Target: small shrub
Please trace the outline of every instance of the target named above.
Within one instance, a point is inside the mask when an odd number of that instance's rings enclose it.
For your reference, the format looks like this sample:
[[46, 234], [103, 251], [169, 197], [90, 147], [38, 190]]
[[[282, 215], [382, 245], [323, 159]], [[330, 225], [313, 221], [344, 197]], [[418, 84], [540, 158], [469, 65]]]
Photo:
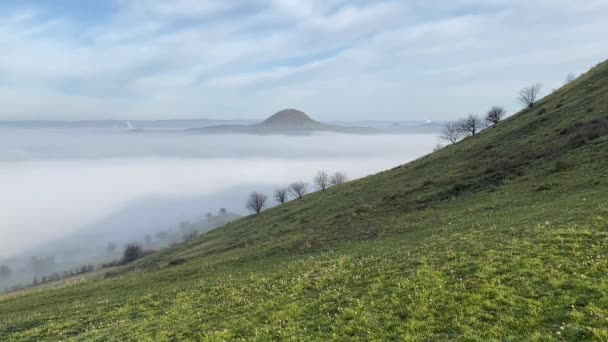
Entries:
[[516, 165], [513, 161], [506, 159], [499, 159], [487, 168], [486, 171], [487, 174], [496, 173], [505, 173], [511, 169]]
[[184, 258], [179, 258], [177, 259], [172, 260], [167, 264], [170, 266], [176, 266], [182, 264], [186, 262], [186, 259]]
[[551, 190], [551, 186], [549, 185], [543, 184], [545, 185], [541, 185], [536, 188], [537, 193], [538, 192], [542, 192]]
[[126, 245], [123, 254], [123, 261], [124, 263], [128, 263], [136, 260], [144, 256], [143, 246], [138, 242], [133, 242]]
[[568, 142], [568, 146], [573, 147], [579, 147], [589, 143], [592, 141], [608, 134], [608, 118], [598, 118], [586, 123], [577, 122], [572, 126], [559, 131], [561, 135], [573, 135]]
[[365, 205], [359, 206], [359, 207], [355, 209], [355, 214], [359, 215], [365, 213], [371, 212], [373, 208], [372, 207], [372, 206], [367, 204]]

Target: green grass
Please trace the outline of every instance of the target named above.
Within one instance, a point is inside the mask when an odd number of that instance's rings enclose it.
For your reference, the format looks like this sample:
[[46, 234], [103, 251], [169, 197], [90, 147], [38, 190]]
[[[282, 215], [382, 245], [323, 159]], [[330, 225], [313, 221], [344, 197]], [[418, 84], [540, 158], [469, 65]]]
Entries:
[[105, 278], [89, 277], [51, 289], [34, 290], [0, 297], [0, 340], [146, 340], [153, 341], [214, 340], [467, 340], [608, 341], [608, 134], [589, 135], [588, 129], [598, 119], [608, 116], [608, 63], [604, 63], [538, 103], [535, 109], [522, 112], [483, 133], [408, 164], [282, 205], [256, 216], [241, 219], [176, 248], [164, 250], [126, 266], [110, 270]]

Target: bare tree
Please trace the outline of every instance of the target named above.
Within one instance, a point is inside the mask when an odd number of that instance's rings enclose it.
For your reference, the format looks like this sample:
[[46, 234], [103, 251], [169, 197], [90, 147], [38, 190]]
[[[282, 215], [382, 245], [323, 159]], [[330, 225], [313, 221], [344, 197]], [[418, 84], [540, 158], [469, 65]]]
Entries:
[[282, 204], [286, 202], [288, 199], [289, 190], [286, 188], [279, 188], [281, 189], [276, 189], [274, 193], [274, 197], [277, 202]]
[[567, 75], [565, 80], [565, 84], [569, 84], [570, 83], [576, 79], [576, 75], [572, 73], [571, 73]]
[[267, 196], [261, 193], [257, 192], [252, 192], [249, 197], [246, 204], [246, 208], [255, 213], [258, 214], [261, 212], [265, 205], [267, 200]]
[[520, 103], [528, 108], [533, 108], [539, 95], [540, 91], [542, 88], [542, 83], [537, 83], [533, 85], [525, 88], [521, 90], [518, 99]]
[[304, 182], [300, 181], [296, 182], [289, 185], [289, 191], [293, 196], [298, 198], [301, 199], [306, 194], [308, 186], [308, 184]]
[[454, 144], [458, 142], [462, 138], [463, 134], [457, 122], [449, 122], [444, 124], [441, 130], [440, 135], [440, 140], [448, 142]]
[[12, 271], [10, 267], [6, 265], [1, 265], [0, 268], [0, 279], [8, 279], [12, 275]]
[[126, 245], [123, 254], [123, 262], [127, 263], [130, 262], [134, 261], [144, 256], [144, 252], [142, 244], [139, 242], [133, 242]]
[[483, 128], [483, 121], [477, 115], [473, 114], [468, 114], [465, 118], [458, 121], [457, 126], [458, 130], [463, 134], [474, 136]]
[[438, 144], [435, 145], [433, 149], [433, 152], [437, 152], [444, 148], [444, 146], [438, 143]]
[[342, 171], [337, 171], [331, 176], [330, 180], [330, 184], [333, 185], [337, 185], [345, 183], [348, 181], [348, 177], [346, 173]]
[[220, 208], [219, 212], [218, 213], [219, 216], [223, 216], [227, 215], [227, 211], [226, 208]]
[[314, 184], [316, 185], [318, 189], [324, 191], [329, 187], [330, 183], [330, 178], [329, 174], [325, 171], [319, 171], [313, 180]]
[[495, 125], [499, 123], [503, 118], [506, 114], [506, 112], [504, 108], [500, 106], [493, 106], [487, 113], [485, 119], [487, 123], [491, 125]]

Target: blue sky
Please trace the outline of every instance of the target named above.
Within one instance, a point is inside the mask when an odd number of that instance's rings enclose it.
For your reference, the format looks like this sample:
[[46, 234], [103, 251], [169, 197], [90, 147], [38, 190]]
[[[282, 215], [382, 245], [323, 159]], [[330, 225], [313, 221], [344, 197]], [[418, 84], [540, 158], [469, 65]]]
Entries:
[[608, 2], [604, 0], [577, 2], [562, 0], [462, 0], [440, 1], [400, 0], [236, 0], [232, 1], [180, 0], [29, 1], [5, 0], [0, 3], [0, 98], [3, 107], [0, 119], [93, 119], [262, 118], [288, 106], [301, 109], [321, 120], [352, 120], [375, 119], [400, 120], [425, 119], [438, 120], [455, 118], [470, 112], [482, 112], [494, 104], [505, 105], [511, 113], [518, 109], [515, 98], [520, 88], [534, 82], [543, 82], [545, 94], [560, 86], [568, 73], [580, 74], [608, 57]]

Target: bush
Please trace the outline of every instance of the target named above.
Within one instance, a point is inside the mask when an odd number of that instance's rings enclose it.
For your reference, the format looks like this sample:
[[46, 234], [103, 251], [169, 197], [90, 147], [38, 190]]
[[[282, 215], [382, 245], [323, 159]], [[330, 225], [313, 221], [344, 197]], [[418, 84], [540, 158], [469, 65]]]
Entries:
[[133, 242], [126, 245], [123, 254], [123, 261], [124, 263], [128, 263], [136, 260], [144, 256], [144, 252], [141, 243], [137, 242]]
[[578, 122], [571, 126], [560, 131], [560, 135], [572, 135], [568, 142], [568, 146], [573, 147], [579, 147], [589, 143], [592, 141], [608, 134], [608, 118], [598, 118], [586, 123], [582, 123]]

